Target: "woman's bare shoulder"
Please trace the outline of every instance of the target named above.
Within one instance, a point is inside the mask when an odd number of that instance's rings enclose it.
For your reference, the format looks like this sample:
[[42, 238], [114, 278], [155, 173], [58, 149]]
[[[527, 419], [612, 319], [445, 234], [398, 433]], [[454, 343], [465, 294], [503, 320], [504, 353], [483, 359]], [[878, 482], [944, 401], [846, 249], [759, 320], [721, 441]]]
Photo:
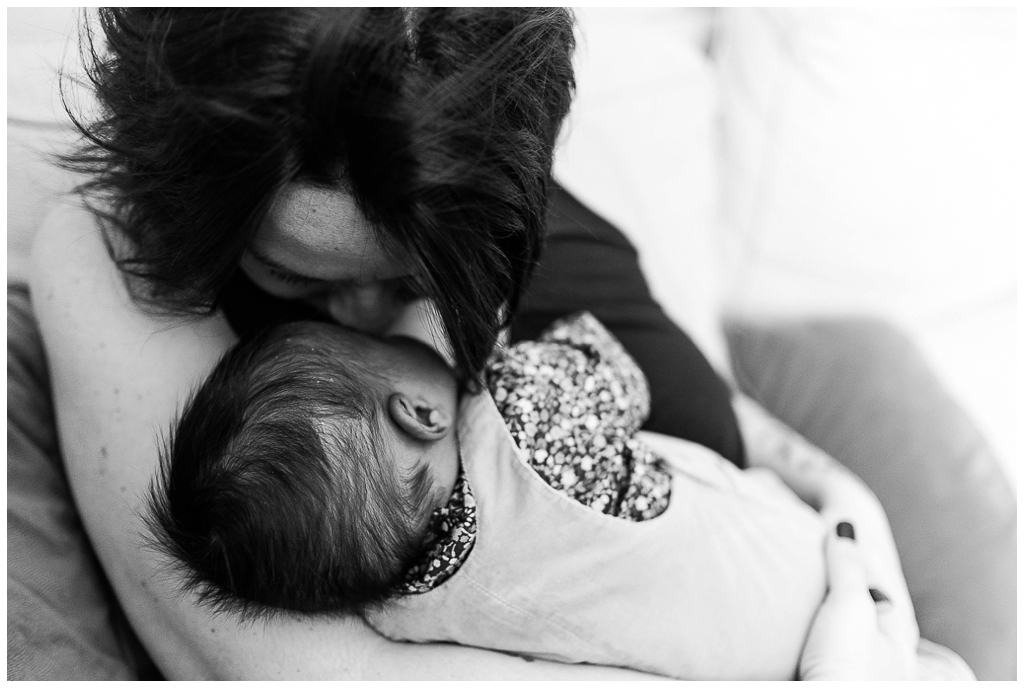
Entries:
[[[42, 315], [39, 308], [47, 308], [47, 316], [55, 309], [64, 314], [109, 319], [117, 314], [126, 315], [133, 310], [119, 272], [109, 253], [98, 218], [77, 197], [69, 197], [59, 201], [43, 220], [34, 237], [31, 256], [30, 286], [37, 315]], [[71, 308], [84, 309], [83, 313], [70, 313]]]
[[102, 247], [102, 236], [95, 216], [76, 198], [61, 199], [44, 218], [34, 237], [32, 248], [32, 276], [39, 274], [49, 277], [57, 277], [76, 265], [83, 268], [82, 259], [89, 258], [96, 259], [94, 251], [83, 251], [82, 248], [95, 248], [94, 241]]
[[48, 326], [74, 327], [73, 336], [82, 340], [92, 337], [107, 338], [118, 335], [123, 339], [134, 337], [149, 337], [158, 333], [168, 339], [186, 342], [199, 336], [209, 345], [213, 339], [220, 343], [209, 347], [219, 355], [235, 340], [225, 321], [220, 315], [200, 318], [176, 316], [141, 307], [129, 294], [124, 277], [111, 256], [107, 239], [117, 242], [116, 232], [105, 233], [97, 216], [78, 199], [70, 197], [61, 202], [44, 218], [33, 240], [30, 283], [35, 307], [46, 339]]

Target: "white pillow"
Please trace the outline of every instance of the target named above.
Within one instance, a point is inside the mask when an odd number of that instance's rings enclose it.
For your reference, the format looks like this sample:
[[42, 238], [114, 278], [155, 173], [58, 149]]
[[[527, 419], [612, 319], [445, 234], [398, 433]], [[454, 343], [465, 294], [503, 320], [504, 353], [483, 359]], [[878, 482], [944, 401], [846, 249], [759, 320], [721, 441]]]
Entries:
[[725, 11], [718, 50], [725, 107], [726, 210], [732, 230], [743, 245], [745, 262], [732, 288], [733, 306], [805, 310], [845, 308], [885, 313], [915, 323], [945, 316], [1009, 294], [1016, 282], [1016, 258], [1011, 254], [1017, 186], [1015, 146], [1019, 112], [1015, 108], [1015, 29], [1012, 10], [933, 9], [929, 10], [762, 9]]
[[981, 422], [1004, 457], [1015, 457], [1013, 346], [1016, 294], [1019, 119], [1015, 13], [1013, 9], [799, 9], [723, 9], [715, 54], [721, 70], [725, 147], [723, 208], [727, 217], [728, 309], [748, 314], [869, 313], [893, 320], [917, 339], [955, 393]]
[[29, 252], [34, 231], [61, 193], [68, 191], [74, 183], [71, 175], [54, 166], [54, 156], [65, 149], [73, 135], [61, 103], [57, 83], [58, 67], [64, 64], [73, 70], [77, 68], [77, 43], [70, 38], [77, 35], [77, 10], [73, 8], [13, 8], [8, 10], [7, 193], [7, 226], [8, 282], [27, 280]]
[[575, 60], [578, 92], [556, 154], [555, 177], [582, 202], [623, 231], [635, 245], [655, 297], [678, 324], [685, 329], [720, 370], [727, 370], [727, 359], [719, 322], [719, 274], [715, 242], [717, 201], [716, 148], [717, 87], [714, 70], [704, 51], [710, 32], [712, 16], [708, 9], [624, 9], [578, 8], [578, 46]]

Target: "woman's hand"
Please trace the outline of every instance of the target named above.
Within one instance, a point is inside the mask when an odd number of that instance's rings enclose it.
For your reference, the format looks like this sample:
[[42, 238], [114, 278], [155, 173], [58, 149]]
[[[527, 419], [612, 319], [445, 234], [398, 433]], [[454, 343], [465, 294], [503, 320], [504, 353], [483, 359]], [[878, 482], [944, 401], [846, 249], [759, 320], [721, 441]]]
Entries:
[[851, 474], [844, 478], [835, 480], [826, 492], [820, 514], [829, 525], [845, 522], [856, 523], [857, 547], [859, 560], [870, 588], [882, 590], [895, 606], [907, 613], [894, 617], [889, 628], [890, 633], [915, 648], [920, 636], [910, 595], [888, 519], [879, 501], [866, 485]]
[[805, 502], [817, 510], [826, 522], [833, 525], [843, 521], [857, 523], [859, 548], [870, 585], [883, 591], [897, 605], [908, 610], [909, 614], [902, 618], [899, 631], [908, 643], [916, 645], [919, 635], [911, 600], [888, 519], [880, 502], [863, 481], [844, 466], [770, 414], [754, 401], [738, 394], [733, 402], [747, 448], [750, 464], [771, 469]]
[[905, 629], [909, 623], [915, 625], [912, 609], [891, 600], [873, 601], [863, 559], [857, 543], [852, 537], [830, 535], [826, 542], [826, 554], [828, 592], [812, 626], [800, 660], [799, 675], [800, 680], [915, 680], [917, 642], [908, 640]]

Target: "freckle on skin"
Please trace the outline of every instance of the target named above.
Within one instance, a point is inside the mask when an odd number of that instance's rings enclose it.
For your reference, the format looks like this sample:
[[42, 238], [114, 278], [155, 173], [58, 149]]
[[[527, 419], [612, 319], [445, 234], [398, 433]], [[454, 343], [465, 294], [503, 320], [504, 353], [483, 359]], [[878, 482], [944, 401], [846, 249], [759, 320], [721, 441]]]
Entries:
[[105, 446], [101, 446], [100, 451], [102, 457], [105, 458], [108, 456], [107, 448]]

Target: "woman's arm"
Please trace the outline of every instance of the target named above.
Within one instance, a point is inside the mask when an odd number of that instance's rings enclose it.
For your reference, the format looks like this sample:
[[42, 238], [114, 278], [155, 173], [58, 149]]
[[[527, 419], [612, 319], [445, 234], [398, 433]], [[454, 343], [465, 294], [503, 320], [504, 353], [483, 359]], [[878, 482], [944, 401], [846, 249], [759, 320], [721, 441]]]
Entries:
[[159, 442], [190, 390], [207, 374], [235, 339], [222, 317], [185, 320], [153, 318], [135, 308], [129, 300], [119, 274], [106, 253], [92, 216], [78, 206], [54, 210], [38, 233], [33, 253], [32, 298], [48, 356], [63, 457], [76, 503], [95, 550], [134, 628], [166, 677], [179, 678], [393, 678], [555, 678], [580, 679], [645, 677], [624, 670], [533, 662], [494, 652], [446, 645], [418, 646], [389, 642], [355, 619], [281, 618], [246, 625], [197, 605], [193, 596], [179, 593], [167, 560], [146, 546], [140, 518], [144, 495], [157, 464]]

